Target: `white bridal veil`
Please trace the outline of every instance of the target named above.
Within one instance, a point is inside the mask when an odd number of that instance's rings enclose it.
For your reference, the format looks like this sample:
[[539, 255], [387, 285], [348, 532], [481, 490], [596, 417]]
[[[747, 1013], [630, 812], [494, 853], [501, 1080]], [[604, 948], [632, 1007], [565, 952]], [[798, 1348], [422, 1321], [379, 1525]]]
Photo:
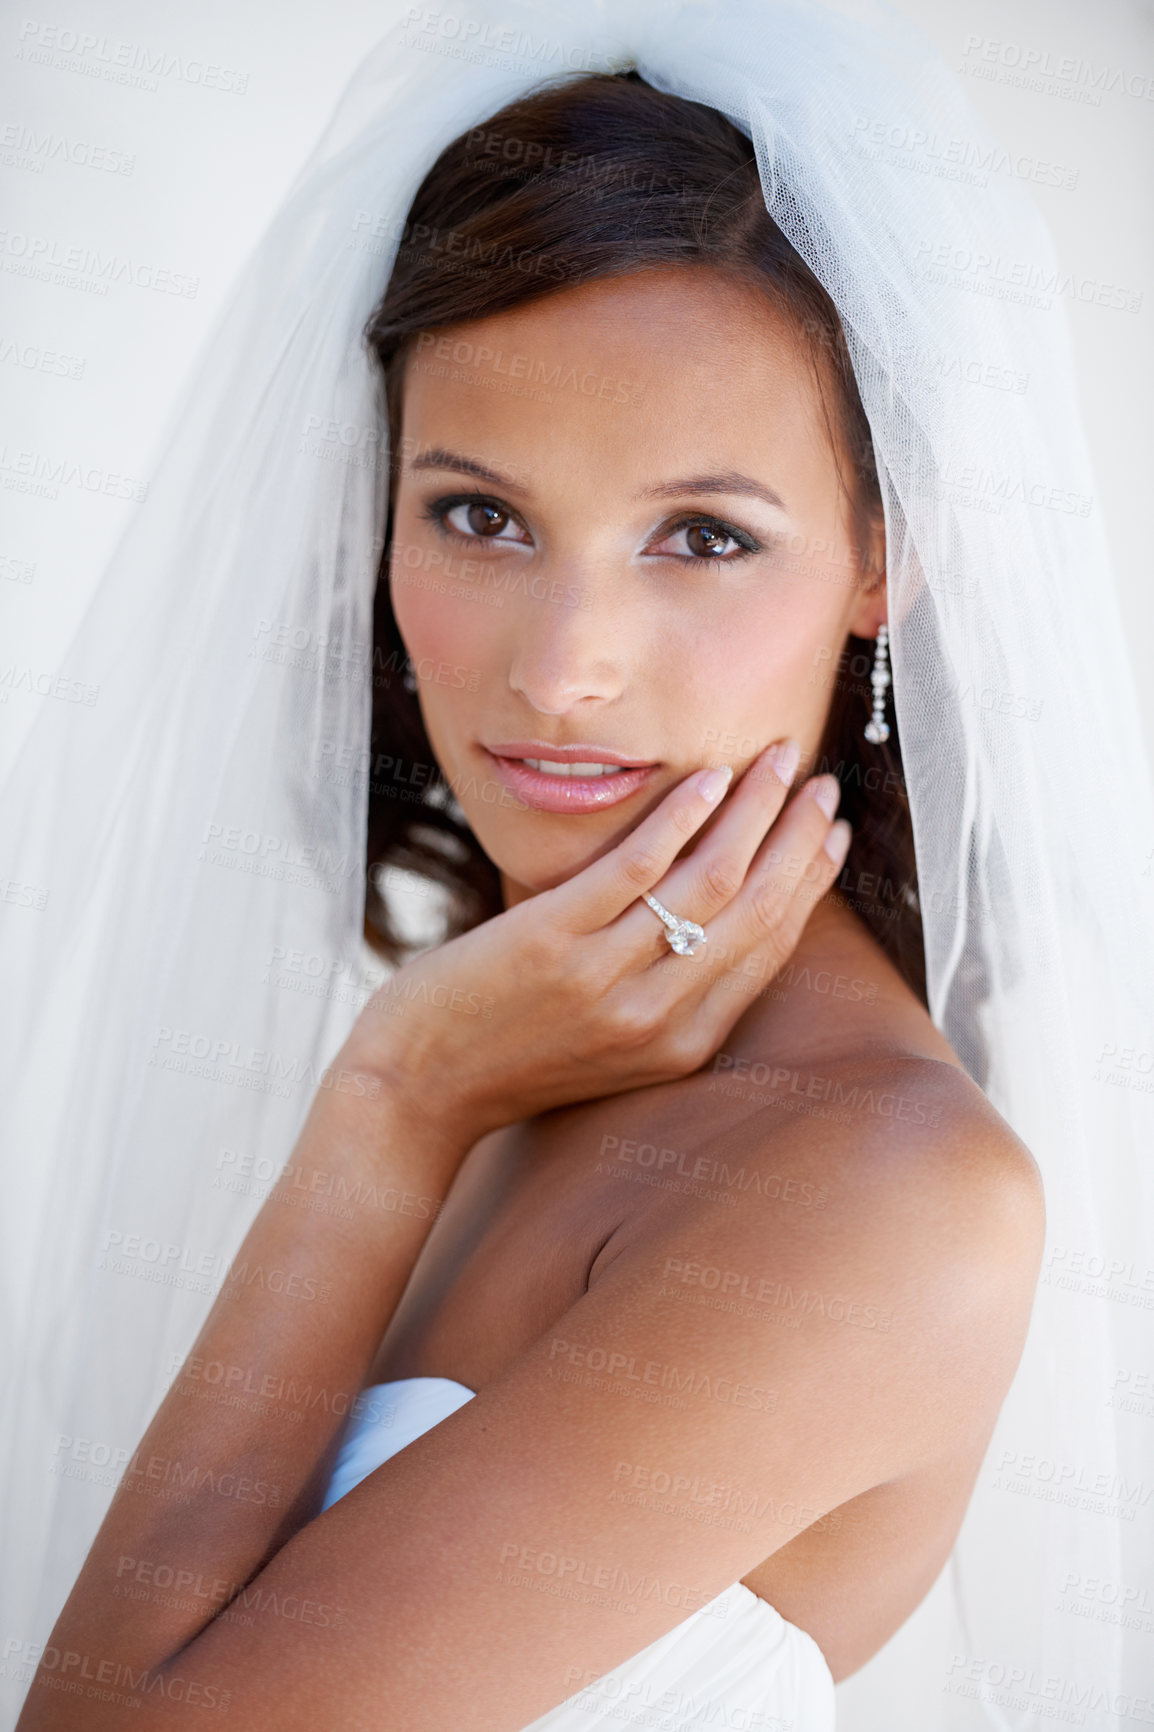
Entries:
[[[742, 0], [450, 0], [447, 7], [392, 8], [393, 26], [351, 81], [327, 132], [247, 267], [171, 423], [155, 483], [114, 555], [69, 660], [98, 694], [92, 705], [45, 705], [5, 787], [5, 876], [48, 893], [3, 906], [8, 981], [1, 1002], [5, 1132], [0, 1271], [5, 1290], [2, 1665], [10, 1715], [131, 1452], [195, 1333], [367, 990], [361, 950], [372, 586], [381, 539], [388, 455], [380, 391], [360, 331], [384, 288], [413, 193], [442, 146], [545, 78], [635, 66], [652, 85], [721, 109], [752, 137], [768, 207], [837, 303], [872, 430], [886, 507], [894, 695], [912, 804], [932, 1012], [974, 1076], [1033, 1151], [1045, 1176], [1049, 1234], [1030, 1336], [952, 1556], [928, 1599], [880, 1655], [838, 1691], [849, 1732], [948, 1732], [1074, 1724], [1105, 1732], [1154, 1722], [1154, 919], [1154, 817], [1093, 477], [1078, 420], [1063, 308], [1081, 287], [1060, 271], [1040, 220], [934, 51], [888, 8]], [[910, 155], [910, 142], [929, 132], [972, 143], [956, 162]]]

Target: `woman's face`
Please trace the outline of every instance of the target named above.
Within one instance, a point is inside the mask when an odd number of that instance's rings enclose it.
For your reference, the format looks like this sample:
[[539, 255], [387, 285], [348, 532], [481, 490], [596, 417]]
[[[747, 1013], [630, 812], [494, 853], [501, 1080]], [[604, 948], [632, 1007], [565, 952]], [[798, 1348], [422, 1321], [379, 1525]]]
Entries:
[[561, 883], [614, 845], [682, 778], [701, 766], [730, 762], [738, 774], [771, 741], [793, 735], [807, 765], [817, 751], [846, 632], [871, 636], [884, 616], [884, 592], [866, 593], [854, 567], [849, 512], [811, 363], [789, 327], [759, 293], [705, 269], [667, 268], [562, 291], [530, 306], [418, 338], [405, 372], [390, 585], [397, 622], [418, 677], [421, 708], [435, 755], [479, 842], [502, 873], [508, 902]]

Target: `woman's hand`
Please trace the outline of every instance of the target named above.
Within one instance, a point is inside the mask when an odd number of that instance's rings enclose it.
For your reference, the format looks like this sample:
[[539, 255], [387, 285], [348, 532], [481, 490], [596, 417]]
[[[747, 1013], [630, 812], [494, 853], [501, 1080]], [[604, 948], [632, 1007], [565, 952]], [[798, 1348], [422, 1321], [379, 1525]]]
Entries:
[[[377, 1073], [421, 1118], [431, 1118], [466, 1148], [490, 1130], [557, 1106], [685, 1076], [709, 1060], [753, 995], [788, 961], [812, 909], [834, 880], [849, 847], [850, 825], [832, 821], [839, 793], [835, 776], [813, 778], [781, 811], [798, 761], [796, 744], [781, 741], [754, 760], [718, 813], [729, 775], [726, 769], [698, 771], [677, 786], [622, 842], [564, 884], [534, 896], [397, 970], [367, 1004], [345, 1047], [345, 1061]], [[672, 953], [661, 920], [641, 898], [648, 891], [676, 915], [704, 925], [708, 940], [689, 958]], [[683, 857], [677, 857], [714, 811], [718, 820]]]

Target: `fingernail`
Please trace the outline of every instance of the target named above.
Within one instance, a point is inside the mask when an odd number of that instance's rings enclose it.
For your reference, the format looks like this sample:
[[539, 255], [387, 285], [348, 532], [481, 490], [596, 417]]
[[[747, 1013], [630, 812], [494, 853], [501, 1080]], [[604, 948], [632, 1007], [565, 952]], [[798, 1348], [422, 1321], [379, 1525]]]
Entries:
[[791, 738], [776, 743], [767, 750], [766, 756], [770, 764], [781, 781], [788, 785], [792, 780], [800, 761], [800, 744]]
[[825, 850], [836, 868], [840, 868], [848, 851], [852, 835], [851, 825], [844, 819], [838, 819], [833, 825], [823, 844]]
[[840, 798], [840, 788], [836, 778], [832, 776], [820, 777], [814, 787], [813, 798], [826, 817], [832, 819], [836, 813]]
[[732, 765], [724, 765], [700, 773], [697, 779], [697, 791], [708, 804], [716, 803], [724, 793], [733, 775]]

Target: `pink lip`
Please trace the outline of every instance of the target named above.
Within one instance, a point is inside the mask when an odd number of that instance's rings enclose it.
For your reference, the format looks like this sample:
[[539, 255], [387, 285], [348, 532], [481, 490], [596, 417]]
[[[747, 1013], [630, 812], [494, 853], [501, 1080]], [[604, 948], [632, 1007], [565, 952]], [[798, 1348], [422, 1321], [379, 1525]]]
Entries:
[[[610, 749], [594, 745], [561, 747], [531, 742], [502, 742], [499, 747], [482, 747], [494, 764], [500, 780], [527, 806], [540, 811], [558, 813], [590, 813], [614, 806], [633, 796], [657, 771], [660, 765], [631, 759]], [[608, 777], [585, 778], [555, 777], [532, 769], [522, 761], [523, 755], [558, 762], [594, 762], [622, 764], [622, 770]]]
[[558, 762], [611, 763], [625, 767], [654, 768], [654, 761], [637, 759], [601, 745], [585, 744], [559, 745], [541, 741], [520, 740], [498, 742], [484, 747], [492, 756], [516, 759], [532, 758]]

